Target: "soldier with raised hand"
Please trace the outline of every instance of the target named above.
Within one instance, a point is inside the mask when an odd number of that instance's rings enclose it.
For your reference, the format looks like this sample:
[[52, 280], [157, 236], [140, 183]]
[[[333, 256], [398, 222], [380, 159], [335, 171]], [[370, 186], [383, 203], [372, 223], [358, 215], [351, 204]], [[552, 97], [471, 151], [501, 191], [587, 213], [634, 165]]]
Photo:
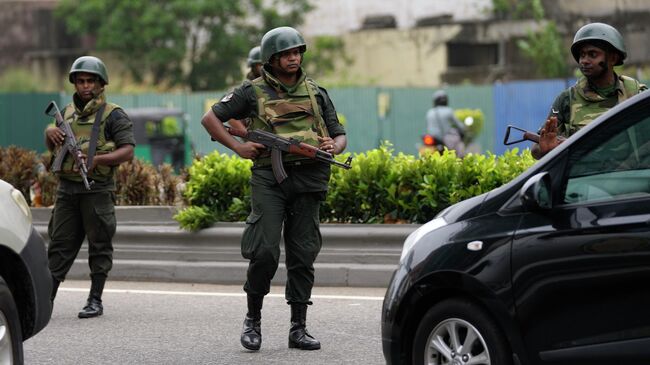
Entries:
[[622, 35], [614, 27], [603, 23], [591, 23], [581, 27], [576, 33], [571, 48], [572, 55], [578, 64], [583, 76], [578, 79], [575, 85], [565, 90], [556, 98], [546, 121], [540, 130], [540, 139], [539, 144], [534, 144], [531, 152], [537, 160], [557, 146], [564, 140], [617, 104], [648, 88], [633, 78], [616, 74], [613, 67], [623, 64], [627, 54]]
[[[118, 165], [133, 158], [135, 142], [131, 120], [118, 105], [107, 102], [104, 90], [109, 81], [106, 67], [100, 59], [92, 56], [84, 56], [75, 60], [69, 72], [69, 81], [75, 85], [74, 100], [61, 111], [64, 122], [69, 124], [84, 154], [91, 183], [89, 191], [82, 181], [73, 157], [68, 153], [64, 158], [61, 169], [57, 173], [59, 180], [54, 207], [48, 228], [50, 240], [48, 247], [48, 261], [53, 280], [52, 302], [60, 283], [64, 280], [87, 236], [89, 246], [88, 261], [90, 268], [91, 288], [86, 304], [78, 315], [79, 318], [92, 318], [103, 314], [102, 294], [107, 276], [112, 267], [112, 238], [116, 230], [114, 172]], [[65, 137], [64, 132], [56, 126], [49, 126], [45, 132], [45, 144], [56, 155], [67, 152], [62, 147]]]
[[321, 345], [306, 329], [306, 316], [314, 280], [314, 262], [322, 245], [319, 227], [319, 212], [321, 201], [325, 200], [330, 174], [330, 165], [296, 155], [283, 154], [283, 164], [288, 176], [280, 185], [274, 178], [269, 151], [261, 144], [250, 142], [239, 142], [228, 133], [221, 122], [231, 119], [252, 118], [249, 130], [261, 129], [288, 138], [294, 138], [333, 154], [339, 154], [345, 149], [347, 142], [344, 129], [338, 120], [335, 109], [326, 91], [306, 76], [301, 66], [307, 47], [302, 35], [292, 27], [279, 27], [266, 32], [261, 42], [262, 76], [244, 84], [227, 95], [203, 116], [202, 123], [211, 137], [237, 153], [241, 157], [253, 160], [251, 183], [251, 200], [252, 210], [247, 220], [241, 243], [242, 254], [249, 262], [244, 290], [247, 294], [248, 310], [246, 314], [240, 339], [246, 349], [259, 350], [261, 343], [261, 311], [264, 296], [269, 293], [271, 281], [279, 265], [281, 233], [284, 234], [287, 276], [285, 297], [291, 308], [291, 320], [288, 341], [289, 347], [310, 350], [320, 349]]

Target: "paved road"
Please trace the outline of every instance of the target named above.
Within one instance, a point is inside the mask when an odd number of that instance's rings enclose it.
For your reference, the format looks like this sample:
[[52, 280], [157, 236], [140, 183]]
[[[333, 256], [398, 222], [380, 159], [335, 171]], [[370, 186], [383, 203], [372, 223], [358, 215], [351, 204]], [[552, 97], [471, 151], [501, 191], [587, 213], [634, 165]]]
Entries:
[[313, 303], [308, 314], [308, 327], [311, 333], [323, 343], [321, 351], [303, 351], [286, 348], [290, 314], [283, 295], [283, 287], [274, 287], [264, 303], [262, 328], [263, 336], [262, 349], [258, 352], [248, 352], [239, 345], [239, 336], [246, 300], [240, 286], [223, 286], [203, 284], [108, 282], [104, 297], [105, 314], [98, 318], [81, 320], [76, 316], [87, 296], [88, 282], [67, 280], [61, 287], [50, 323], [43, 331], [25, 343], [25, 364], [311, 364], [383, 364], [380, 335], [380, 310], [385, 290], [380, 288], [314, 288]]

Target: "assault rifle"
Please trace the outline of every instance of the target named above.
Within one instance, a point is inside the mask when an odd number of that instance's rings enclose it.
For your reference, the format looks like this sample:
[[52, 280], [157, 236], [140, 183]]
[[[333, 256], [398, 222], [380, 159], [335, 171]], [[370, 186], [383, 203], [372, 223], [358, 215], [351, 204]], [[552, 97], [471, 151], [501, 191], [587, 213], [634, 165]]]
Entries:
[[[504, 145], [510, 145], [528, 140], [537, 143], [539, 143], [540, 136], [537, 134], [508, 124], [506, 131], [504, 139]], [[511, 128], [523, 133], [519, 139], [512, 141], [508, 141], [510, 137]]]
[[231, 135], [243, 138], [250, 141], [262, 144], [271, 151], [271, 159], [273, 172], [277, 182], [281, 183], [288, 177], [282, 162], [282, 156], [283, 152], [310, 158], [346, 169], [350, 169], [352, 157], [350, 157], [343, 163], [336, 161], [332, 154], [305, 143], [299, 141], [293, 138], [288, 139], [263, 130], [255, 130], [249, 131], [225, 126]]
[[55, 118], [57, 127], [63, 130], [65, 137], [64, 143], [61, 147], [52, 165], [52, 171], [57, 172], [61, 170], [63, 161], [66, 155], [70, 153], [74, 159], [76, 164], [79, 168], [79, 173], [87, 190], [91, 190], [91, 186], [95, 181], [88, 181], [88, 169], [84, 158], [83, 158], [81, 149], [69, 124], [65, 122], [57, 105], [54, 101], [51, 101], [45, 111], [45, 114]]

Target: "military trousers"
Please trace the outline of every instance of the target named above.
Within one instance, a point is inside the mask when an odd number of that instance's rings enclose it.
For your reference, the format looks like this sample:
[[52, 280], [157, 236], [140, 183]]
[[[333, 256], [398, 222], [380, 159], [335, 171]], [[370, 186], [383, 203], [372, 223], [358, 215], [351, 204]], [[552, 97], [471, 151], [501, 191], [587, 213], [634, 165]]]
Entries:
[[252, 211], [246, 221], [246, 227], [242, 237], [241, 248], [243, 257], [249, 260], [246, 282], [243, 289], [250, 295], [261, 296], [269, 294], [271, 281], [279, 265], [281, 236], [284, 240], [287, 275], [285, 298], [290, 303], [300, 303], [311, 304], [310, 300], [314, 279], [314, 263], [323, 243], [319, 228], [319, 211], [325, 192], [294, 192], [282, 189], [277, 185], [252, 184]]
[[48, 227], [50, 242], [48, 246], [48, 255], [49, 267], [53, 277], [62, 282], [74, 262], [86, 237], [88, 241], [88, 261], [90, 268], [91, 276], [98, 275], [106, 276], [111, 269], [113, 252], [112, 239], [116, 231], [115, 204], [115, 194], [111, 191], [75, 194], [58, 191], [56, 201]]

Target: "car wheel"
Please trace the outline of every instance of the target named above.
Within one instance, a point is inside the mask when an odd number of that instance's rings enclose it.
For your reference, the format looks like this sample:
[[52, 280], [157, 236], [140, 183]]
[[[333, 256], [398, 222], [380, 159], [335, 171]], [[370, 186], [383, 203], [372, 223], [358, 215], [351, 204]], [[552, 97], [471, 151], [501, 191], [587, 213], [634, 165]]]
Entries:
[[422, 319], [415, 335], [412, 354], [413, 364], [450, 365], [462, 365], [466, 364], [485, 365], [498, 365], [511, 364], [512, 357], [505, 339], [494, 320], [480, 307], [470, 302], [457, 299], [450, 299], [442, 302], [429, 309]]
[[23, 354], [22, 337], [20, 321], [13, 296], [5, 281], [0, 276], [0, 364], [22, 364], [23, 360]]

